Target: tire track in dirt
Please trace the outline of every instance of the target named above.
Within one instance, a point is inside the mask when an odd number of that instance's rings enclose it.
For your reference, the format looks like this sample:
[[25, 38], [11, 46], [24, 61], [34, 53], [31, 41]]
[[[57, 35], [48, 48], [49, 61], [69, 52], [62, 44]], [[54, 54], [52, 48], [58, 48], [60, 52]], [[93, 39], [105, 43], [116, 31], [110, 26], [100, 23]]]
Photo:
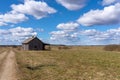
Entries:
[[5, 52], [1, 53], [0, 54], [0, 67], [1, 69], [1, 65], [8, 53], [7, 52], [6, 50]]
[[8, 51], [10, 52], [6, 54], [8, 54], [3, 62], [1, 66], [0, 76], [0, 80], [18, 80], [17, 77], [17, 65], [16, 67], [17, 63], [16, 65], [15, 53], [12, 51]]

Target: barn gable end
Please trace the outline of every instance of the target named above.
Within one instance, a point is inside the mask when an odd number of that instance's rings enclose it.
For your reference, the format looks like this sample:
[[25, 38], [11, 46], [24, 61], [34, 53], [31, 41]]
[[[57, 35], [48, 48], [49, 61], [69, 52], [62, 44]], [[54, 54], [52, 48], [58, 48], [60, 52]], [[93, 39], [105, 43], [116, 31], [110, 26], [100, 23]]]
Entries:
[[40, 40], [36, 37], [31, 37], [33, 38], [30, 38], [26, 40], [22, 43], [22, 46], [24, 50], [44, 50], [45, 48], [45, 44]]

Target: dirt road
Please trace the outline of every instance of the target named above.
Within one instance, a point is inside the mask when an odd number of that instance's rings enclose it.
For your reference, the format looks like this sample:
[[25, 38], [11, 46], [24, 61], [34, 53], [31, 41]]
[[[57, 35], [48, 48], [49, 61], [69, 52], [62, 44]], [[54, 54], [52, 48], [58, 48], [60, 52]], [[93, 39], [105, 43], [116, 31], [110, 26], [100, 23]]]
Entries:
[[17, 67], [16, 63], [15, 54], [13, 51], [9, 51], [7, 52], [1, 53], [0, 56], [0, 80], [17, 80]]

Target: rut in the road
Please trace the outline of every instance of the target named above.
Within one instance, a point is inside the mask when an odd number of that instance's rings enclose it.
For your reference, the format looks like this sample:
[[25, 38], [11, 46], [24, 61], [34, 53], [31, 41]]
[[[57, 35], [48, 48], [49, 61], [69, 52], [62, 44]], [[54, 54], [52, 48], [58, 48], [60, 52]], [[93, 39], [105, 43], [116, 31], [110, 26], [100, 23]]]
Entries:
[[0, 54], [0, 67], [1, 65], [3, 62], [3, 61], [7, 55], [8, 54], [6, 50], [5, 52], [1, 53]]
[[16, 64], [15, 53], [12, 51], [10, 51], [6, 57], [6, 58], [1, 66], [0, 76], [0, 80], [17, 80], [17, 69]]

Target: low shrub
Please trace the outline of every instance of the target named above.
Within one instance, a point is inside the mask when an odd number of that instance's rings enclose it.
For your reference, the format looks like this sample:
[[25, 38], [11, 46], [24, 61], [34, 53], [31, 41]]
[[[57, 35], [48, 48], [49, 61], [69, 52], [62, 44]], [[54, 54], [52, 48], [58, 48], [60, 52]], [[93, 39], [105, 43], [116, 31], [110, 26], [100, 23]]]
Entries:
[[59, 46], [58, 48], [59, 50], [64, 49], [70, 49], [70, 47], [66, 46]]
[[120, 51], [120, 45], [106, 45], [104, 48], [104, 50], [109, 51]]

